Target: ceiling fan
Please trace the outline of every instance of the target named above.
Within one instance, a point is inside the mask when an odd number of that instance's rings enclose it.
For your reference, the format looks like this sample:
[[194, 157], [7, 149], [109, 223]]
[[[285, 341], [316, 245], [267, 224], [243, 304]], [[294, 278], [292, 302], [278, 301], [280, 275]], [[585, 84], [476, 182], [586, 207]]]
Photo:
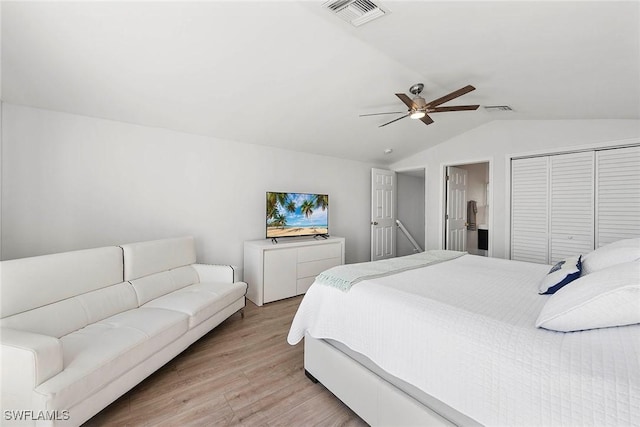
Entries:
[[[382, 127], [407, 117], [420, 120], [427, 125], [434, 122], [427, 113], [431, 113], [457, 111], [476, 110], [480, 105], [466, 105], [460, 106], [438, 107], [440, 105], [474, 90], [476, 87], [469, 85], [448, 94], [442, 97], [427, 103], [420, 95], [424, 87], [423, 83], [418, 83], [410, 87], [409, 91], [415, 96], [411, 98], [405, 94], [401, 93], [396, 95], [409, 109], [404, 115], [389, 122], [383, 124], [378, 127]], [[359, 117], [389, 114], [401, 114], [405, 112], [390, 112], [386, 113], [363, 114]]]

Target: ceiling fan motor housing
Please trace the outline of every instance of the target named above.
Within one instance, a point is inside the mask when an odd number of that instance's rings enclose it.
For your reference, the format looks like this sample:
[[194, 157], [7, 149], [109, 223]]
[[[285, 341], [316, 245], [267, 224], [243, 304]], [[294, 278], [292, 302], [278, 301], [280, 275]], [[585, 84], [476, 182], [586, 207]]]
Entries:
[[412, 100], [414, 105], [413, 106], [412, 110], [422, 110], [426, 108], [426, 102], [424, 98], [419, 96], [415, 96]]
[[410, 113], [426, 110], [426, 102], [424, 98], [418, 95], [422, 92], [424, 87], [424, 83], [417, 83], [410, 87], [409, 91], [414, 95], [413, 100], [412, 98], [413, 103], [409, 110]]

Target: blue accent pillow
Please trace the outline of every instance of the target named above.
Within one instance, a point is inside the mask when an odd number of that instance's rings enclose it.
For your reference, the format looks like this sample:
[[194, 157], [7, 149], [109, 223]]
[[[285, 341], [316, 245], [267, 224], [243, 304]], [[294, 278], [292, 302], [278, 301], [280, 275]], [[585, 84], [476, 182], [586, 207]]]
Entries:
[[570, 257], [555, 264], [541, 282], [539, 288], [539, 294], [553, 294], [572, 281], [577, 279], [580, 277], [582, 269], [582, 255]]

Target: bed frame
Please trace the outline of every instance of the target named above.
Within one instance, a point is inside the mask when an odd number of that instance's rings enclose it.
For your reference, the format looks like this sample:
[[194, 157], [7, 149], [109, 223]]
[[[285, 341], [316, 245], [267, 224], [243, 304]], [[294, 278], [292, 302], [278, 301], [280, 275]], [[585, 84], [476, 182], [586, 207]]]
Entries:
[[397, 426], [436, 426], [479, 425], [476, 422], [448, 407], [435, 410], [411, 396], [328, 342], [314, 338], [306, 334], [304, 341], [304, 360], [305, 372], [310, 379], [321, 383], [365, 421], [372, 426], [392, 425]]

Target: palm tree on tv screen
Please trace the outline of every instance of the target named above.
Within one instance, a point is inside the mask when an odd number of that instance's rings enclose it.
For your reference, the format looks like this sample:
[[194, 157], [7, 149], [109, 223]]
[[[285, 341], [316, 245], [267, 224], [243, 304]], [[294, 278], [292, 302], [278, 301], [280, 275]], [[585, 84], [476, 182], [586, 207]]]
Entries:
[[271, 224], [276, 227], [279, 227], [284, 228], [286, 224], [286, 216], [282, 214], [278, 213], [278, 214]]
[[307, 219], [308, 218], [313, 214], [314, 203], [310, 200], [306, 200], [301, 204], [300, 209], [302, 214], [303, 213]]
[[289, 200], [289, 197], [287, 193], [279, 193], [269, 192], [267, 195], [267, 219], [269, 225], [284, 227], [286, 224], [286, 216], [282, 214], [278, 208], [278, 206], [282, 206], [289, 212], [295, 212], [295, 203]]
[[266, 213], [267, 219], [272, 219], [277, 211], [277, 197], [275, 193], [267, 193], [267, 211]]
[[328, 195], [315, 195], [314, 198], [314, 203], [316, 208], [320, 208], [324, 211], [325, 211], [328, 205]]

